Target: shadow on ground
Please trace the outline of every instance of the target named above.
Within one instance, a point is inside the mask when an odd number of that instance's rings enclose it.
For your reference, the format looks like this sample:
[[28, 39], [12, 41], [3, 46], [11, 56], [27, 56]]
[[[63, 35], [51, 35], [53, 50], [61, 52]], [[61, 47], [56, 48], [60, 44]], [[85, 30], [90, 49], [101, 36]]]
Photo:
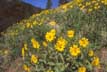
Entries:
[[10, 26], [13, 24], [14, 24], [19, 21], [23, 19], [30, 18], [28, 17], [35, 13], [39, 13], [42, 9], [35, 7], [33, 7], [33, 6], [26, 3], [13, 0], [14, 1], [10, 0], [0, 0], [0, 32], [4, 31], [5, 30]]

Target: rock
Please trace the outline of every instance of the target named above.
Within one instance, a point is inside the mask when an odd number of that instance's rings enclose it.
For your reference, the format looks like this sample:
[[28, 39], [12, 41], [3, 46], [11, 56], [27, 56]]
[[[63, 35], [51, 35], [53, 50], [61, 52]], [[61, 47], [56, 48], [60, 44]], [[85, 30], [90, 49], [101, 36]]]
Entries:
[[41, 9], [37, 7], [35, 7], [29, 4], [16, 0], [0, 0], [0, 32], [4, 31], [5, 30], [10, 26], [13, 24], [14, 24], [19, 21], [23, 19], [30, 18], [28, 17], [32, 15], [32, 14], [40, 12], [42, 9]]

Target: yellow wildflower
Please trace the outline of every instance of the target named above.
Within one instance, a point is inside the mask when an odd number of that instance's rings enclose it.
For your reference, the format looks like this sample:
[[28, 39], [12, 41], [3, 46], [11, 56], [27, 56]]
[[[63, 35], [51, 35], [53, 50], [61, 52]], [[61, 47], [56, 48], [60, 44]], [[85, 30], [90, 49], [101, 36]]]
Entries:
[[84, 67], [79, 67], [78, 70], [78, 72], [86, 72], [86, 67], [82, 66]]
[[54, 36], [56, 34], [56, 30], [54, 29], [53, 29], [49, 32], [52, 33]]
[[83, 6], [80, 7], [80, 10], [84, 10], [85, 8], [84, 4]]
[[22, 50], [21, 49], [23, 59], [24, 59], [25, 53], [25, 49], [23, 47]]
[[98, 7], [99, 10], [100, 6], [100, 4]]
[[10, 52], [7, 50], [5, 50], [4, 53], [6, 55]]
[[55, 72], [52, 70], [47, 70], [47, 72]]
[[88, 55], [88, 56], [92, 57], [94, 54], [93, 50], [89, 50]]
[[73, 8], [73, 5], [68, 6], [71, 8]]
[[67, 36], [71, 38], [74, 37], [74, 31], [72, 30], [68, 30], [67, 32]]
[[27, 50], [28, 50], [26, 42], [24, 45], [24, 49]]
[[49, 10], [44, 10], [43, 13], [47, 15], [48, 13], [49, 15]]
[[91, 4], [91, 2], [86, 2], [86, 6], [92, 5]]
[[33, 20], [33, 25], [36, 25], [37, 24], [36, 19], [34, 22]]
[[93, 62], [92, 60], [92, 65], [95, 66], [99, 66], [100, 62], [98, 57], [94, 57]]
[[56, 25], [56, 22], [54, 21], [52, 21], [48, 23], [51, 25], [54, 26]]
[[32, 38], [31, 41], [34, 49], [35, 48], [39, 48], [40, 46], [40, 44], [38, 43], [39, 42], [34, 39], [36, 38]]
[[71, 46], [69, 51], [72, 56], [78, 56], [80, 53], [81, 52], [80, 49], [77, 45], [72, 45], [74, 46]]
[[39, 14], [41, 13], [36, 13], [38, 14], [35, 14], [33, 18], [35, 18], [36, 15], [36, 17], [41, 15]]
[[98, 8], [98, 6], [96, 6], [93, 8], [97, 10]]
[[50, 42], [53, 40], [54, 40], [54, 35], [51, 33], [47, 32], [45, 36], [46, 40]]
[[81, 3], [77, 6], [81, 7], [82, 5], [82, 3]]
[[33, 27], [31, 23], [28, 22], [26, 25], [27, 28], [32, 28]]
[[84, 1], [82, 0], [74, 0], [77, 2], [75, 3], [80, 3]]
[[66, 10], [67, 9], [67, 5], [66, 4], [61, 6], [63, 10], [64, 8]]
[[92, 12], [94, 10], [91, 8], [87, 10], [89, 11], [87, 12]]
[[92, 3], [96, 3], [98, 1], [94, 0], [92, 2]]
[[64, 51], [65, 47], [67, 43], [67, 41], [61, 37], [60, 38], [59, 37], [55, 46], [55, 49], [60, 52]]
[[99, 4], [100, 3], [95, 3], [95, 6], [98, 6]]
[[43, 41], [43, 46], [47, 47], [47, 42]]
[[23, 68], [26, 72], [30, 72], [30, 68], [25, 64], [24, 63]]
[[104, 4], [104, 1], [102, 1], [100, 2]]
[[52, 41], [56, 38], [55, 37], [56, 32], [53, 28], [51, 31], [47, 32], [45, 36], [46, 40], [47, 41], [51, 42]]
[[89, 44], [89, 43], [88, 39], [84, 37], [85, 38], [80, 39], [79, 42], [80, 46], [85, 47]]
[[37, 63], [38, 61], [38, 60], [37, 56], [33, 55], [31, 57], [31, 63]]
[[107, 5], [107, 0], [104, 0], [104, 4]]

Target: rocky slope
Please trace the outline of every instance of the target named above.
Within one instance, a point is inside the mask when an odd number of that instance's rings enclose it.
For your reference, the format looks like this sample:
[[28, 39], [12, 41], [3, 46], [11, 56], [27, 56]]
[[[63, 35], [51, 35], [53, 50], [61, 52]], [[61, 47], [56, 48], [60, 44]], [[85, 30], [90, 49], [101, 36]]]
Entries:
[[23, 20], [21, 19], [27, 18], [33, 14], [36, 13], [40, 12], [42, 9], [35, 7], [32, 6], [28, 4], [18, 1], [12, 0], [14, 1], [10, 0], [0, 0], [0, 32], [4, 31], [5, 29], [18, 21]]

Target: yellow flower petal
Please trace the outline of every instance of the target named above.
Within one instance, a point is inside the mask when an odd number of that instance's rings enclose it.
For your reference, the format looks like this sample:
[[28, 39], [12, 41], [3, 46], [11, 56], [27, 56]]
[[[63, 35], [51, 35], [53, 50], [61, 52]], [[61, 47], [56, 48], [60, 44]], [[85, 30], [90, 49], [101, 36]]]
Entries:
[[55, 45], [55, 49], [60, 52], [64, 51], [65, 47], [67, 43], [67, 41], [61, 37], [59, 38], [58, 39]]
[[36, 38], [32, 38], [31, 40], [33, 48], [37, 48], [37, 50], [40, 46], [39, 42], [34, 39]]
[[55, 38], [56, 31], [53, 29], [52, 30], [46, 33], [45, 37], [46, 41], [52, 42]]
[[87, 38], [83, 37], [85, 38], [80, 39], [79, 42], [80, 46], [84, 47], [84, 49], [87, 45], [88, 47], [89, 42]]
[[94, 54], [93, 50], [89, 50], [88, 56], [92, 57]]
[[78, 70], [78, 72], [86, 72], [86, 67], [79, 67]]
[[52, 21], [48, 23], [51, 25], [54, 26], [56, 25], [56, 22], [54, 21]]
[[69, 51], [72, 56], [77, 56], [81, 53], [80, 48], [76, 45], [72, 45], [74, 46], [71, 46]]
[[99, 66], [100, 62], [98, 57], [94, 57], [93, 62], [92, 60], [92, 65], [95, 66]]
[[67, 32], [67, 36], [71, 38], [74, 37], [74, 31], [72, 30], [68, 30]]
[[37, 63], [38, 61], [38, 60], [37, 56], [33, 55], [31, 57], [31, 63]]

